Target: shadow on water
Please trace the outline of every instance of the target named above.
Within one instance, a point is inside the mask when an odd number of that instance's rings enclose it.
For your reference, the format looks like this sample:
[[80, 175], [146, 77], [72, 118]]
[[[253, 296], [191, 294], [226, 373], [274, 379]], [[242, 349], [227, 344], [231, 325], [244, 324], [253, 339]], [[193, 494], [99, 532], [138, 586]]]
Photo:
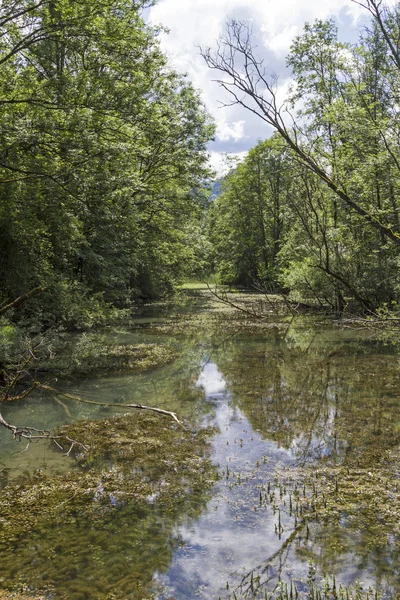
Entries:
[[[211, 425], [219, 428], [211, 440], [211, 456], [221, 475], [212, 488], [197, 496], [188, 493], [184, 503], [166, 510], [151, 501], [140, 506], [129, 502], [91, 522], [78, 513], [58, 521], [56, 529], [44, 521], [22, 543], [14, 542], [14, 560], [1, 561], [10, 581], [21, 579], [40, 588], [40, 583], [54, 583], [56, 599], [68, 590], [68, 599], [103, 598], [213, 599], [241, 597], [262, 599], [264, 591], [272, 592], [280, 579], [305, 582], [311, 560], [319, 578], [333, 575], [345, 586], [358, 580], [393, 599], [400, 593], [399, 530], [387, 517], [376, 493], [382, 485], [382, 499], [399, 474], [399, 422], [400, 362], [397, 344], [380, 340], [370, 332], [338, 328], [328, 321], [312, 326], [310, 318], [297, 321], [288, 327], [272, 321], [263, 328], [228, 310], [220, 310], [207, 296], [192, 292], [176, 305], [144, 307], [131, 328], [108, 337], [116, 343], [166, 343], [180, 352], [176, 361], [145, 373], [81, 377], [58, 384], [70, 393], [107, 401], [138, 402], [172, 410], [198, 427]], [[48, 427], [82, 419], [103, 419], [113, 413], [65, 400], [58, 404], [39, 393], [27, 402], [7, 407], [8, 419]], [[3, 487], [13, 471], [33, 470], [35, 466], [52, 471], [71, 469], [71, 460], [43, 447], [33, 459], [30, 450], [22, 455], [2, 437]], [[395, 501], [398, 495], [396, 486], [389, 490]], [[41, 452], [46, 451], [46, 464], [41, 463]]]

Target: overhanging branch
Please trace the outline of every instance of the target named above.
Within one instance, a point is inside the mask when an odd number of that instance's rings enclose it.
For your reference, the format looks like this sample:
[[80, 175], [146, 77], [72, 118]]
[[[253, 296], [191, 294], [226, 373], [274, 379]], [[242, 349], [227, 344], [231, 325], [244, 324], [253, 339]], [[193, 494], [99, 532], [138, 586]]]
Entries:
[[13, 438], [19, 441], [23, 439], [28, 441], [28, 444], [33, 441], [37, 441], [45, 439], [54, 441], [59, 448], [62, 448], [58, 441], [66, 441], [70, 444], [70, 448], [66, 454], [69, 455], [72, 449], [77, 446], [86, 451], [88, 450], [88, 447], [81, 443], [65, 435], [54, 435], [48, 430], [43, 430], [28, 426], [23, 425], [19, 426], [8, 423], [0, 412], [0, 424], [12, 433]]
[[231, 20], [228, 24], [227, 34], [218, 43], [217, 51], [213, 53], [210, 48], [200, 49], [202, 55], [207, 65], [212, 69], [221, 72], [224, 77], [216, 80], [223, 89], [231, 96], [233, 103], [242, 106], [260, 118], [275, 129], [304, 167], [318, 176], [339, 199], [351, 210], [361, 216], [375, 229], [398, 246], [400, 246], [400, 235], [389, 226], [372, 214], [356, 199], [352, 197], [331, 177], [326, 169], [317, 160], [312, 151], [299, 143], [297, 135], [298, 129], [296, 123], [292, 132], [286, 126], [277, 103], [275, 87], [277, 77], [268, 75], [262, 61], [255, 56], [251, 42], [251, 32], [247, 24]]

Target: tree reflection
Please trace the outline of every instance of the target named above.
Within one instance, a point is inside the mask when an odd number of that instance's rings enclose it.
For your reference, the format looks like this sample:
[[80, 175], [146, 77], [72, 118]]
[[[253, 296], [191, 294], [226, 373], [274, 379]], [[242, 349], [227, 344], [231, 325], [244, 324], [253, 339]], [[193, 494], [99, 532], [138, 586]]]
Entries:
[[[293, 536], [283, 535], [282, 550], [251, 572], [267, 587], [270, 579], [276, 583], [285, 565], [313, 560], [320, 575], [337, 574], [346, 582], [351, 582], [361, 574], [372, 584], [395, 593], [400, 592], [396, 574], [400, 570], [399, 513], [397, 496], [395, 480], [398, 462], [393, 456], [400, 443], [398, 401], [395, 394], [400, 384], [399, 360], [394, 348], [370, 339], [367, 333], [356, 334], [324, 328], [317, 334], [303, 326], [283, 334], [277, 330], [265, 335], [239, 335], [219, 354], [217, 363], [226, 380], [234, 402], [246, 416], [255, 430], [293, 454], [292, 474], [307, 478], [317, 469], [325, 470], [325, 479], [316, 484], [321, 491], [327, 485], [325, 493], [335, 498], [326, 510], [319, 499], [313, 500], [318, 507], [307, 515], [307, 528], [299, 518], [297, 532], [292, 521]], [[337, 495], [333, 484], [327, 484], [328, 476], [339, 481]], [[310, 487], [305, 495], [314, 494]]]

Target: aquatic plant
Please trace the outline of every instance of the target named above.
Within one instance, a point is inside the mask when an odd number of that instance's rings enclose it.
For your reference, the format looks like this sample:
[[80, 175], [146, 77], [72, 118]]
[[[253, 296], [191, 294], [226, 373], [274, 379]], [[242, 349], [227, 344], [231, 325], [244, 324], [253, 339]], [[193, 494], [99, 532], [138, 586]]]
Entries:
[[[199, 516], [216, 477], [216, 472], [207, 457], [209, 432], [202, 430], [197, 433], [165, 421], [162, 417], [138, 413], [94, 422], [82, 421], [60, 431], [85, 440], [90, 452], [77, 452], [77, 467], [62, 475], [50, 476], [40, 472], [3, 490], [0, 500], [1, 527], [0, 540], [2, 587], [11, 589], [26, 582], [36, 592], [52, 587], [52, 598], [67, 598], [71, 600], [86, 598], [106, 599], [111, 592], [120, 600], [133, 593], [137, 597], [148, 597], [152, 583], [152, 576], [155, 570], [163, 571], [168, 567], [173, 549], [179, 540], [173, 541], [172, 532], [177, 523]], [[157, 546], [157, 553], [153, 553], [153, 545]]]

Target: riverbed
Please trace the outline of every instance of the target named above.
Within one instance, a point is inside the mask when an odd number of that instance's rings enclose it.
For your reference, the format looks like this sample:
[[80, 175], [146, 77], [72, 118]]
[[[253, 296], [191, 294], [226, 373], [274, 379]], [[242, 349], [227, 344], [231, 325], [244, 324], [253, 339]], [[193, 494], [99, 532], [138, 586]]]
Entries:
[[[285, 583], [300, 593], [309, 593], [309, 586], [344, 586], [359, 593], [395, 599], [400, 593], [400, 565], [398, 520], [394, 511], [398, 510], [400, 359], [397, 337], [353, 324], [343, 324], [323, 315], [278, 314], [261, 296], [240, 297], [241, 306], [257, 308], [262, 320], [217, 301], [207, 290], [184, 291], [173, 301], [142, 307], [129, 323], [88, 335], [99, 336], [105, 344], [160, 344], [174, 351], [175, 358], [162, 366], [139, 372], [77, 374], [56, 381], [57, 389], [65, 393], [107, 403], [139, 403], [175, 412], [187, 427], [197, 430], [210, 428], [208, 440], [211, 469], [204, 491], [188, 492], [178, 511], [159, 506], [151, 494], [140, 509], [128, 502], [117, 503], [89, 524], [76, 515], [52, 525], [46, 521], [21, 542], [15, 538], [13, 561], [1, 561], [8, 571], [0, 573], [4, 585], [23, 586], [48, 598], [92, 599], [123, 598], [169, 600], [263, 598], [272, 593], [282, 596]], [[46, 442], [27, 446], [12, 440], [4, 430], [0, 438], [2, 489], [17, 485], [23, 491], [38, 473], [51, 476], [77, 469], [76, 459]], [[27, 399], [2, 408], [7, 421], [49, 429], [83, 419], [95, 421], [123, 414], [124, 410], [85, 404], [38, 390]]]

